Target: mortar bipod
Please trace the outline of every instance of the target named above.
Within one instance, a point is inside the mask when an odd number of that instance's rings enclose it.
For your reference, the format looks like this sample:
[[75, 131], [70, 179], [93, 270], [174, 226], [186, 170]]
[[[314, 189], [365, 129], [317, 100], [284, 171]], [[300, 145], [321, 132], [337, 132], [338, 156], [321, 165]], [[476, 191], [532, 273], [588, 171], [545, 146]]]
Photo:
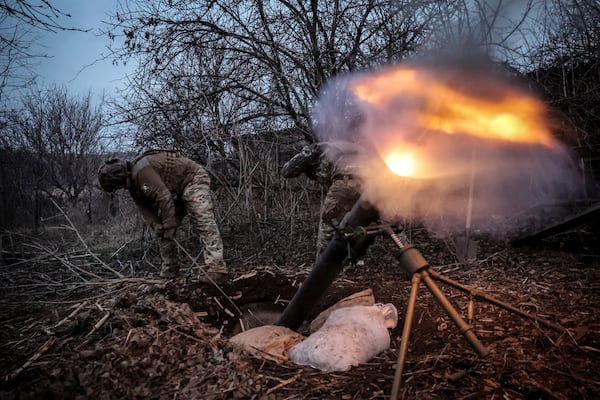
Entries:
[[397, 235], [397, 229], [383, 226], [382, 228], [392, 239], [401, 251], [398, 257], [400, 264], [412, 277], [412, 285], [406, 313], [402, 336], [402, 341], [392, 389], [391, 399], [397, 399], [408, 346], [408, 341], [410, 333], [419, 283], [422, 279], [430, 291], [463, 334], [480, 357], [484, 357], [490, 352], [481, 343], [472, 331], [472, 327], [465, 322], [443, 294], [433, 280], [434, 279], [467, 293], [473, 298], [483, 300], [526, 318], [532, 319], [541, 324], [560, 333], [570, 335], [569, 331], [565, 328], [499, 300], [476, 289], [463, 285], [432, 270], [419, 251], [402, 238]]
[[391, 399], [397, 399], [399, 391], [402, 374], [405, 363], [417, 294], [419, 285], [422, 280], [437, 301], [480, 357], [485, 357], [490, 351], [482, 344], [472, 330], [471, 326], [465, 322], [440, 289], [430, 276], [429, 265], [419, 251], [405, 240], [399, 237], [391, 227], [383, 225], [382, 229], [389, 235], [400, 250], [398, 257], [400, 265], [403, 269], [411, 278], [412, 283], [402, 334], [402, 339], [393, 383]]

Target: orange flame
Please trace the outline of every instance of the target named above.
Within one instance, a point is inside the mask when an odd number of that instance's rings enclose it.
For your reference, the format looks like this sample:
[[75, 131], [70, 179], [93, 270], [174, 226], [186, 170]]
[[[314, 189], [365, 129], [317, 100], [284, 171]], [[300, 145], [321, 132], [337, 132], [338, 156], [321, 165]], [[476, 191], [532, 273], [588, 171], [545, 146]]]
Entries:
[[384, 160], [391, 171], [400, 176], [410, 176], [414, 174], [415, 166], [415, 161], [413, 155], [399, 152], [390, 152]]
[[[352, 86], [354, 95], [372, 109], [386, 113], [387, 127], [379, 128], [388, 131], [383, 134], [378, 133], [378, 146], [383, 159], [391, 170], [398, 175], [415, 177], [436, 174], [435, 170], [441, 163], [433, 158], [444, 157], [443, 151], [434, 152], [418, 144], [429, 139], [438, 141], [441, 136], [461, 135], [465, 138], [502, 142], [536, 144], [554, 148], [557, 144], [546, 121], [546, 107], [542, 102], [518, 89], [492, 80], [479, 82], [467, 75], [459, 82], [443, 78], [438, 71], [401, 66], [396, 66], [374, 74], [355, 79]], [[412, 139], [406, 137], [406, 124], [412, 133]], [[464, 87], [472, 88], [468, 92]]]

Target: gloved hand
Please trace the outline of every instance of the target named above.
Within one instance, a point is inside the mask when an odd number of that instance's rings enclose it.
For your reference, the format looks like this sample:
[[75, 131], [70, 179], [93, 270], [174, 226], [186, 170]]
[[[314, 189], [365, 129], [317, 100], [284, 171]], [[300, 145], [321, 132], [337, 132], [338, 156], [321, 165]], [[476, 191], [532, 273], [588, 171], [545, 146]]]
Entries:
[[175, 238], [176, 229], [174, 228], [169, 228], [171, 229], [164, 230], [162, 236], [162, 238], [167, 240], [171, 240]]
[[303, 173], [307, 174], [309, 178], [314, 179], [310, 176], [315, 176], [315, 171], [319, 164], [319, 162], [322, 152], [322, 150], [319, 144], [316, 143], [305, 146], [300, 153], [297, 154], [284, 164], [281, 173], [284, 178], [293, 178], [298, 176]]
[[163, 227], [161, 223], [154, 222], [151, 224], [151, 228], [154, 232], [157, 237], [163, 237], [164, 233], [164, 231]]

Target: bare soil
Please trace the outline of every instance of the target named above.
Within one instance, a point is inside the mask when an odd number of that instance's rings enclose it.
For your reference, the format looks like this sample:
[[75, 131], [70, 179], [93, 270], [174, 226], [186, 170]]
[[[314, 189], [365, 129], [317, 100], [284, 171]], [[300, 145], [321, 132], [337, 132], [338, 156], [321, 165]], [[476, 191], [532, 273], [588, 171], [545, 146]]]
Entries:
[[[411, 283], [394, 256], [393, 244], [388, 237], [378, 237], [359, 264], [345, 268], [322, 298], [316, 301], [308, 316], [312, 316], [346, 296], [371, 287], [378, 302], [395, 304], [400, 314], [398, 327], [390, 331], [392, 342], [390, 349], [350, 371], [329, 373], [287, 363], [279, 364], [247, 355], [231, 347], [227, 338], [239, 330], [239, 313], [246, 314], [245, 324], [251, 324], [248, 308], [258, 316], [277, 317], [312, 268], [314, 242], [310, 232], [298, 233], [292, 242], [276, 228], [262, 227], [260, 232], [231, 233], [224, 238], [231, 275], [219, 288], [193, 281], [194, 270], [185, 271], [182, 279], [166, 282], [158, 278], [155, 249], [151, 243], [141, 249], [137, 243], [124, 246], [115, 258], [113, 249], [94, 257], [89, 251], [59, 250], [39, 237], [3, 236], [0, 292], [0, 399], [367, 399], [390, 398]], [[491, 353], [480, 359], [423, 284], [420, 288], [399, 395], [406, 399], [598, 399], [600, 391], [600, 250], [595, 229], [585, 229], [522, 248], [480, 236], [476, 262], [458, 264], [451, 241], [431, 238], [426, 231], [412, 227], [411, 239], [434, 271], [568, 329], [568, 333], [558, 332], [482, 300], [473, 299], [473, 330]], [[469, 295], [441, 283], [437, 284], [463, 317], [468, 318]], [[115, 276], [106, 266], [118, 271], [124, 277]], [[191, 250], [195, 243], [183, 242]]]

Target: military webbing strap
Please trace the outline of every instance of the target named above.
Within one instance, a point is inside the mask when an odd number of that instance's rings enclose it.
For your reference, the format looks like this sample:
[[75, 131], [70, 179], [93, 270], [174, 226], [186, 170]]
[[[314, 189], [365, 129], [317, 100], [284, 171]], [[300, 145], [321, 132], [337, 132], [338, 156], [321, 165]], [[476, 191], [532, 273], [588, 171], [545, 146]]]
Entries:
[[168, 149], [151, 149], [145, 151], [136, 157], [132, 163], [132, 165], [134, 164], [142, 158], [146, 156], [151, 155], [162, 153], [166, 153], [166, 158], [163, 181], [165, 185], [171, 192], [173, 189], [171, 186], [172, 182], [174, 166], [175, 166], [175, 159], [181, 155], [177, 151]]
[[173, 152], [168, 152], [166, 155], [166, 159], [165, 164], [166, 162], [164, 173], [165, 174], [164, 178], [164, 182], [167, 187], [170, 190], [172, 190], [172, 180], [173, 172], [175, 164], [175, 159], [179, 156], [177, 153]]
[[177, 155], [178, 156], [179, 155], [177, 151], [169, 149], [151, 149], [145, 151], [140, 154], [133, 160], [132, 164], [134, 164], [142, 158], [148, 155], [150, 155], [162, 153], [172, 153]]

